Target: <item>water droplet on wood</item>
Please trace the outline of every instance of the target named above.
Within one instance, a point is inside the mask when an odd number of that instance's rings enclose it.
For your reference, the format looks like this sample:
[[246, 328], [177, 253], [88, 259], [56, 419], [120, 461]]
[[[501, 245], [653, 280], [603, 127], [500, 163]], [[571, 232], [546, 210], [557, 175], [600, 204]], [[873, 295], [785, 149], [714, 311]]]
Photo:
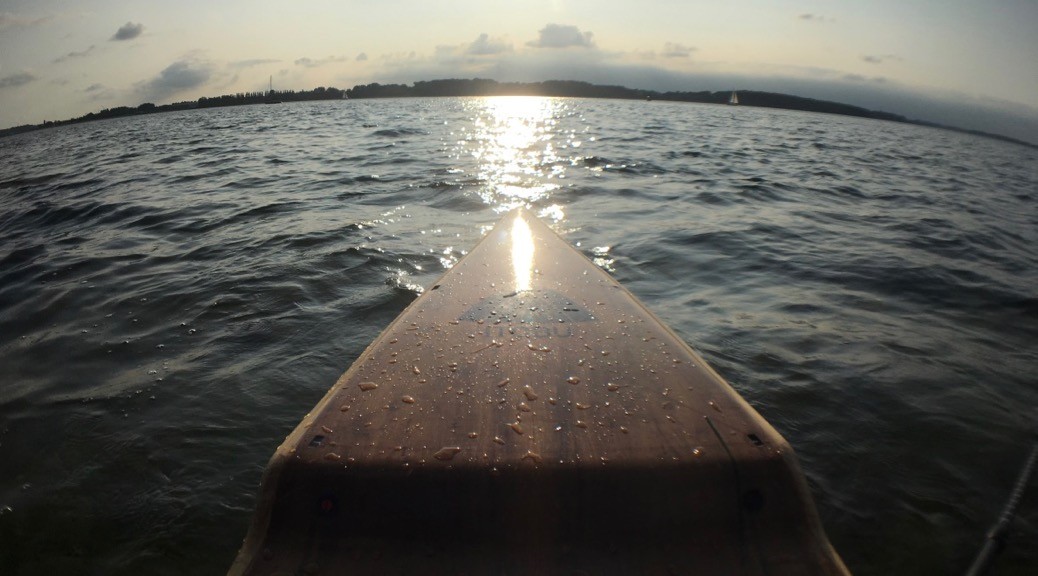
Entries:
[[528, 450], [527, 453], [522, 456], [521, 460], [531, 460], [536, 464], [540, 464], [543, 460], [541, 456], [532, 450]]
[[460, 447], [453, 446], [449, 447], [444, 447], [433, 454], [434, 458], [443, 461], [447, 461], [453, 459], [455, 455], [461, 451]]

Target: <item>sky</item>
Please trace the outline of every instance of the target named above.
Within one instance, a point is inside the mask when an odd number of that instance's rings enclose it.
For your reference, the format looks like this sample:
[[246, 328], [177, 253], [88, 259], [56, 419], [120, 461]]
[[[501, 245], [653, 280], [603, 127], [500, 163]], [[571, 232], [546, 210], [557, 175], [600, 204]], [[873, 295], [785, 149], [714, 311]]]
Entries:
[[69, 118], [110, 107], [173, 102], [231, 93], [266, 90], [272, 76], [275, 89], [308, 90], [319, 86], [345, 88], [368, 83], [402, 83], [443, 78], [490, 78], [502, 81], [578, 80], [665, 91], [765, 90], [838, 101], [930, 121], [999, 133], [1038, 144], [1038, 0], [743, 0], [736, 2], [685, 0], [529, 0], [521, 2], [498, 0], [142, 0], [134, 2], [110, 0], [0, 0], [0, 128]]

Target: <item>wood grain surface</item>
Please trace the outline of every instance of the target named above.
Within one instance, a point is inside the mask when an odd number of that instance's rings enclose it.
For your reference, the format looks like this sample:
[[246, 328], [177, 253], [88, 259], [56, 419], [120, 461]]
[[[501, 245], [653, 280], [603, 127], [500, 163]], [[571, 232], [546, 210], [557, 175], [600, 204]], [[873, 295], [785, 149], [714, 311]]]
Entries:
[[262, 482], [256, 516], [230, 574], [847, 574], [827, 540], [790, 446], [697, 355], [613, 279], [532, 216], [517, 211], [509, 215], [465, 257], [399, 316], [365, 351], [275, 452]]

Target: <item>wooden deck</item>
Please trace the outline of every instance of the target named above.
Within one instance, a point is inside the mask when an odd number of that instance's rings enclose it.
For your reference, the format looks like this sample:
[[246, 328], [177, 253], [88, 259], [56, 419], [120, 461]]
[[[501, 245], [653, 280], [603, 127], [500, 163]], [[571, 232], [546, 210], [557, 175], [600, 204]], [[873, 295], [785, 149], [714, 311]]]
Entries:
[[518, 212], [507, 216], [475, 249], [401, 314], [348, 370], [275, 452], [264, 476], [256, 516], [230, 574], [655, 574], [745, 575], [848, 574], [828, 542], [790, 446], [698, 356], [614, 280], [536, 219]]

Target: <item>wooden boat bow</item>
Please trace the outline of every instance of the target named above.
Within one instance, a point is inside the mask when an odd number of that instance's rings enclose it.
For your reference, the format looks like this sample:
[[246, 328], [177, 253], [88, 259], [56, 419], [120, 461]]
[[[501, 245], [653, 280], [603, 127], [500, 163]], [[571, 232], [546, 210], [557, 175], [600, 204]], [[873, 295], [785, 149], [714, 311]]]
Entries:
[[845, 567], [827, 540], [796, 458], [786, 441], [680, 339], [608, 275], [535, 218], [518, 211], [506, 216], [472, 251], [416, 300], [375, 340], [276, 451], [263, 478], [255, 519], [229, 574], [484, 574], [847, 574]]

